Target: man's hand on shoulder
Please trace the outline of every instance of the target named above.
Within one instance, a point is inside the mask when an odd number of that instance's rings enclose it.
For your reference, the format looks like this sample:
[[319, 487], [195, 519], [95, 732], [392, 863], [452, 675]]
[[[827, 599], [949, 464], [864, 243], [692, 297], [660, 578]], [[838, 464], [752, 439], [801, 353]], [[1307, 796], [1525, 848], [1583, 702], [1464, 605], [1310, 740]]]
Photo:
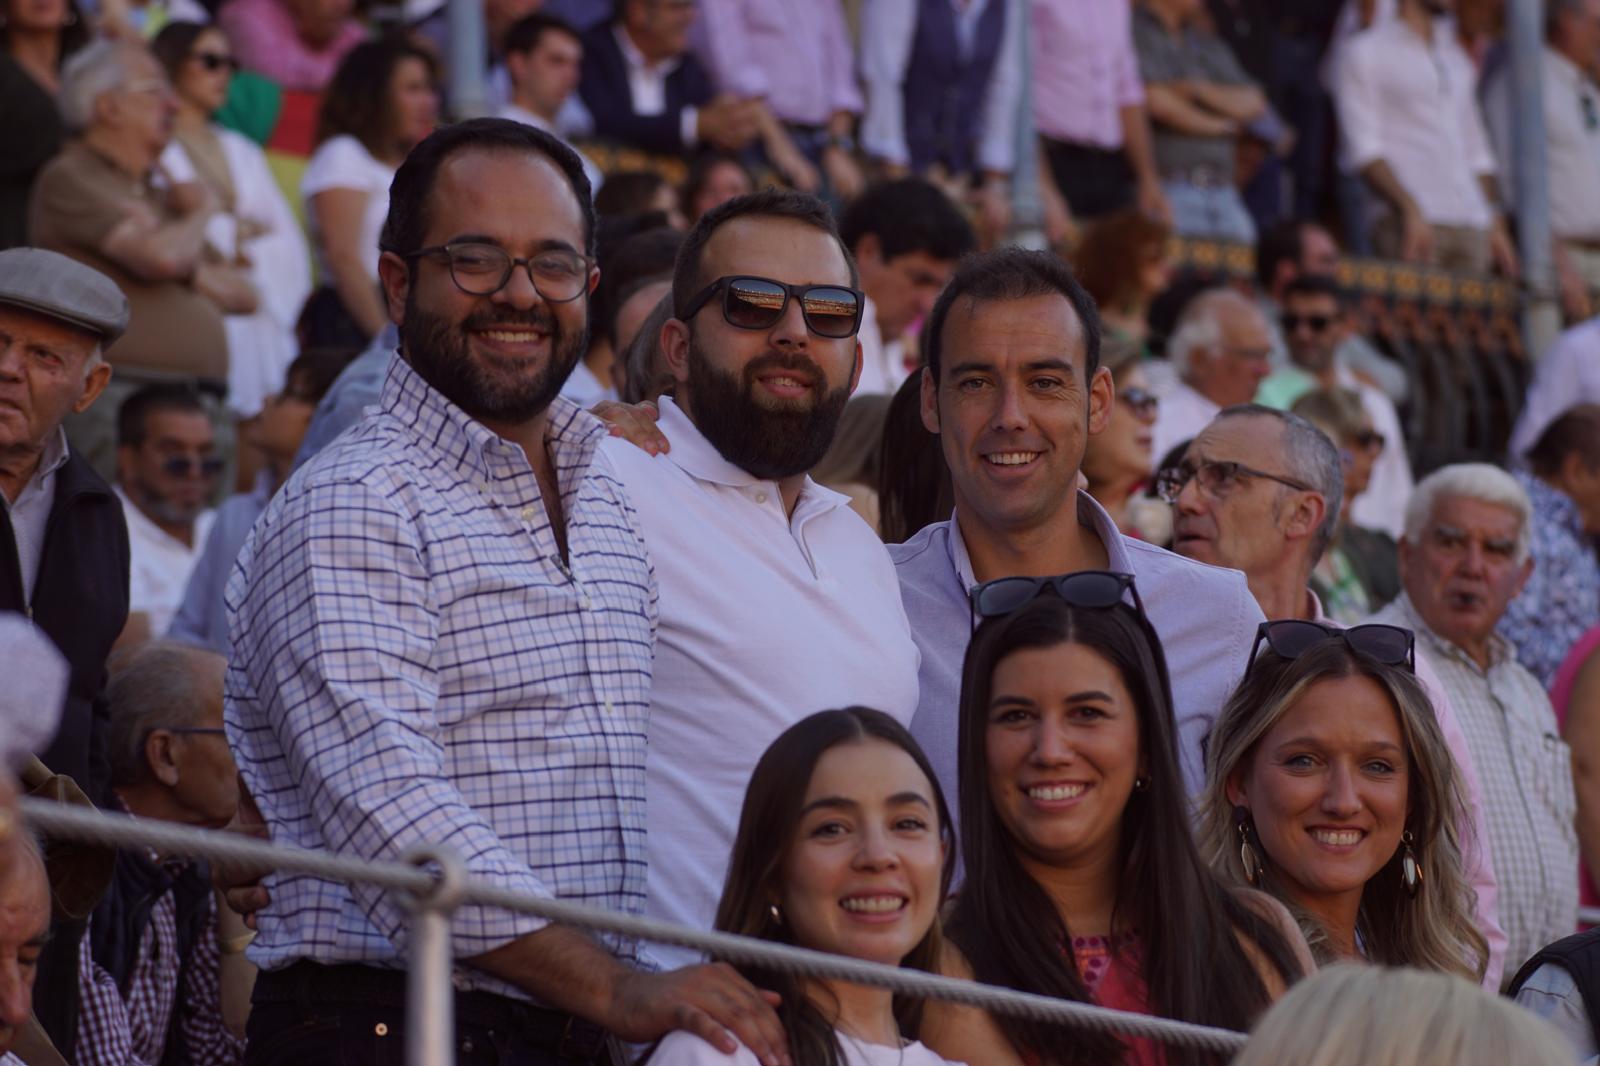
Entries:
[[666, 454], [670, 449], [670, 443], [658, 428], [659, 410], [655, 403], [647, 401], [632, 405], [610, 400], [603, 400], [591, 409], [591, 413], [606, 423], [612, 436], [620, 437], [651, 455]]
[[754, 1053], [765, 1066], [792, 1066], [786, 1038], [775, 1010], [780, 998], [774, 993], [759, 990], [727, 963], [710, 963], [658, 974], [634, 971], [614, 984], [611, 1010], [604, 1026], [624, 1040], [636, 1042], [655, 1040], [676, 1029], [690, 1032], [728, 1055], [736, 1050], [735, 1038]]

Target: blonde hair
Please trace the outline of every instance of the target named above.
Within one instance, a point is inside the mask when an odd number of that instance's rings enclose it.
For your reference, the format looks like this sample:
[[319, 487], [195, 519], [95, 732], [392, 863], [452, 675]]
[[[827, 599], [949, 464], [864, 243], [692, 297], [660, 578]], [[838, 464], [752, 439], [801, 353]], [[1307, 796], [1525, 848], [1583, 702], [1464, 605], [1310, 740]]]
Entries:
[[1231, 1066], [1447, 1066], [1571, 1066], [1574, 1051], [1553, 1027], [1516, 1005], [1460, 978], [1402, 968], [1388, 968], [1345, 964], [1328, 967], [1295, 986], [1259, 1020], [1247, 1045]]
[[[1414, 899], [1403, 887], [1399, 852], [1365, 884], [1358, 914], [1356, 930], [1370, 962], [1410, 966], [1479, 980], [1486, 969], [1489, 948], [1474, 919], [1475, 895], [1465, 875], [1459, 832], [1465, 809], [1460, 778], [1426, 692], [1409, 671], [1354, 654], [1342, 640], [1330, 640], [1295, 659], [1283, 659], [1268, 650], [1262, 654], [1221, 713], [1207, 741], [1207, 783], [1202, 802], [1201, 846], [1203, 855], [1227, 881], [1245, 885], [1235, 813], [1227, 794], [1228, 782], [1250, 763], [1262, 738], [1320, 681], [1355, 676], [1367, 676], [1385, 690], [1395, 708], [1409, 765], [1406, 828], [1411, 831], [1423, 881]], [[1263, 868], [1257, 886], [1282, 901], [1296, 917], [1319, 964], [1338, 961], [1327, 930], [1318, 918], [1297, 907], [1286, 890], [1284, 877], [1253, 832], [1251, 841]]]

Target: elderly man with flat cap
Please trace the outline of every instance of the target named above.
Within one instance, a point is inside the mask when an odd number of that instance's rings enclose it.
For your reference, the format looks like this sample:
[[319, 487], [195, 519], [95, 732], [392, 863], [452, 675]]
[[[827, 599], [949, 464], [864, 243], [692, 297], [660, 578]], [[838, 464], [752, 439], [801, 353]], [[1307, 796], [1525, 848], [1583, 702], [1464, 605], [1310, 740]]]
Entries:
[[[122, 506], [108, 485], [69, 445], [61, 424], [68, 414], [85, 412], [104, 389], [112, 373], [101, 352], [123, 334], [128, 322], [129, 303], [110, 277], [64, 256], [34, 247], [0, 251], [0, 611], [22, 613], [57, 646], [69, 664], [70, 676], [61, 722], [37, 755], [51, 771], [71, 777], [96, 801], [104, 796], [109, 776], [104, 695], [107, 657], [128, 616], [129, 544]], [[58, 927], [41, 961], [35, 1000], [39, 1019], [58, 1047], [71, 1048], [76, 1010], [76, 948], [82, 929]]]

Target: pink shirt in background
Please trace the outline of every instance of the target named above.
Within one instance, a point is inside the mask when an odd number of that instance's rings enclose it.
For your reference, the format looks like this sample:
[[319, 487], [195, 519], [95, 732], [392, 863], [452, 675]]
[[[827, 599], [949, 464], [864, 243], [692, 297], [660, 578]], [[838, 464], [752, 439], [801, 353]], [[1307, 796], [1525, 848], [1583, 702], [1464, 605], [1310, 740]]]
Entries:
[[228, 0], [219, 13], [217, 21], [232, 43], [234, 54], [243, 68], [259, 74], [277, 83], [282, 89], [319, 92], [325, 88], [345, 55], [367, 37], [366, 30], [354, 19], [348, 20], [328, 45], [315, 50], [298, 36], [289, 13], [281, 0]]
[[720, 91], [743, 97], [763, 97], [772, 113], [784, 123], [823, 126], [838, 110], [859, 114], [864, 103], [856, 81], [854, 53], [839, 0], [701, 0], [693, 34], [694, 48]]
[[[1572, 647], [1557, 673], [1551, 689], [1551, 699], [1558, 724], [1564, 733], [1572, 692], [1579, 674], [1591, 656], [1600, 650], [1600, 626], [1585, 633]], [[1586, 907], [1600, 904], [1600, 892], [1596, 888], [1594, 876], [1585, 863], [1580, 863], [1580, 904]]]
[[1031, 24], [1033, 116], [1038, 133], [1055, 140], [1112, 150], [1122, 148], [1123, 136], [1120, 113], [1123, 107], [1143, 105], [1145, 97], [1131, 34], [1131, 7], [1128, 0], [1038, 0], [1032, 6]]

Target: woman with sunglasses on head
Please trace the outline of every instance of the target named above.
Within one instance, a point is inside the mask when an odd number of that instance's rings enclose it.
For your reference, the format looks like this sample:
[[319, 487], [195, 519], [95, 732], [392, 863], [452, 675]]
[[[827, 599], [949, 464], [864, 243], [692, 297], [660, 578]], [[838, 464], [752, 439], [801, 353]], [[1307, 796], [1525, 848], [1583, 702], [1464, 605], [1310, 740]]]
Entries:
[[[785, 730], [761, 756], [748, 786], [715, 924], [718, 930], [890, 965], [932, 970], [940, 952], [939, 909], [948, 887], [953, 860], [950, 820], [932, 768], [907, 730], [887, 714], [859, 706], [813, 714]], [[896, 1000], [888, 990], [830, 981], [805, 979], [754, 965], [739, 969], [756, 986], [781, 996], [777, 1007], [794, 1066], [940, 1066], [947, 1061], [903, 1035], [916, 1033], [920, 1002]], [[647, 1059], [651, 1066], [698, 1066], [722, 1062], [754, 1066], [758, 1060], [747, 1047], [728, 1054], [688, 1031], [667, 1036]]]
[[1463, 803], [1460, 778], [1425, 691], [1415, 678], [1414, 638], [1408, 630], [1386, 625], [1364, 625], [1345, 630], [1298, 620], [1263, 623], [1257, 642], [1267, 644], [1224, 709], [1208, 740], [1208, 783], [1202, 814], [1202, 845], [1217, 871], [1236, 884], [1258, 886], [1290, 906], [1320, 961], [1347, 959], [1410, 966], [1481, 980], [1488, 962], [1488, 945], [1473, 919], [1474, 894], [1465, 876], [1460, 833]]
[[1147, 502], [1140, 490], [1149, 479], [1153, 462], [1152, 445], [1158, 402], [1143, 368], [1141, 350], [1128, 341], [1108, 340], [1102, 348], [1101, 363], [1112, 375], [1115, 397], [1105, 429], [1089, 438], [1081, 467], [1088, 491], [1108, 512], [1124, 534], [1155, 543], [1163, 542], [1171, 534], [1171, 509], [1157, 502]]
[[[1005, 578], [974, 590], [974, 614], [981, 619], [966, 656], [960, 705], [960, 802], [965, 879], [947, 918], [946, 972], [1024, 991], [1211, 1025], [1243, 1030], [1313, 964], [1300, 933], [1281, 904], [1248, 888], [1228, 886], [1203, 862], [1190, 831], [1185, 792], [1176, 752], [1169, 681], [1160, 642], [1145, 619], [1130, 575], [1088, 571], [1051, 579]], [[1171, 1045], [993, 1017], [980, 1010], [930, 1002], [923, 1034], [931, 1047], [952, 1057], [990, 1064], [1213, 1063], [1219, 1056]]]

